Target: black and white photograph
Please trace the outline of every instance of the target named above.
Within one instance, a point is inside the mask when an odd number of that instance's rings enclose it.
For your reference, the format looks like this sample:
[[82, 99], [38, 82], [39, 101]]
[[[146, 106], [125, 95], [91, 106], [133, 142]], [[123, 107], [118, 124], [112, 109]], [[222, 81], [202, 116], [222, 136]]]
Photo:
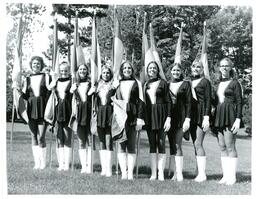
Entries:
[[252, 134], [255, 127], [253, 123], [253, 100], [255, 94], [253, 76], [254, 50], [255, 10], [252, 1], [227, 2], [223, 1], [210, 2], [192, 1], [191, 5], [184, 2], [144, 1], [65, 1], [61, 2], [36, 1], [32, 2], [13, 1], [1, 3], [1, 37], [3, 50], [1, 92], [6, 94], [1, 101], [1, 125], [3, 129], [1, 143], [1, 177], [1, 198], [34, 197], [61, 198], [107, 196], [159, 197], [188, 196], [243, 196], [250, 198], [254, 196], [253, 176], [255, 164], [255, 141]]

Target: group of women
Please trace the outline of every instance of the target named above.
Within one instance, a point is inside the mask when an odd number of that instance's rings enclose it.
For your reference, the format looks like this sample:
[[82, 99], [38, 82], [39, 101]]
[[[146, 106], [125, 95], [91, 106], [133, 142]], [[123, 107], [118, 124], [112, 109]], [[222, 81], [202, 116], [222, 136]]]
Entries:
[[[201, 183], [207, 179], [205, 171], [206, 165], [206, 156], [203, 144], [205, 134], [209, 129], [210, 125], [214, 128], [220, 149], [223, 178], [218, 182], [233, 185], [236, 181], [237, 154], [235, 144], [237, 132], [241, 125], [242, 99], [242, 89], [232, 70], [233, 64], [229, 58], [221, 59], [219, 69], [220, 75], [218, 88], [214, 98], [210, 81], [204, 77], [202, 61], [194, 61], [191, 67], [191, 80], [185, 80], [183, 70], [180, 64], [173, 64], [171, 70], [171, 80], [168, 84], [161, 75], [157, 62], [153, 61], [146, 66], [147, 79], [142, 88], [140, 82], [135, 78], [134, 69], [131, 63], [125, 60], [120, 67], [119, 81], [113, 81], [113, 75], [111, 67], [104, 65], [101, 71], [101, 75], [96, 87], [91, 85], [87, 65], [82, 64], [78, 67], [76, 81], [72, 81], [70, 74], [69, 64], [64, 62], [59, 65], [59, 74], [58, 78], [50, 73], [43, 73], [44, 62], [41, 57], [36, 56], [31, 59], [30, 65], [32, 72], [26, 79], [23, 91], [24, 97], [28, 102], [29, 127], [32, 135], [32, 148], [35, 164], [34, 169], [44, 169], [46, 165], [46, 152], [45, 133], [47, 124], [44, 120], [44, 112], [50, 91], [55, 92], [57, 97], [57, 104], [54, 109], [56, 121], [58, 170], [68, 170], [70, 162], [71, 140], [72, 131], [69, 125], [72, 112], [72, 100], [76, 98], [77, 116], [78, 125], [76, 133], [79, 141], [79, 155], [82, 168], [80, 173], [91, 173], [91, 134], [90, 129], [92, 108], [97, 115], [97, 131], [100, 142], [100, 148], [101, 174], [108, 177], [112, 175], [111, 151], [113, 150], [113, 143], [111, 127], [114, 113], [113, 102], [114, 98], [125, 103], [127, 116], [123, 132], [125, 139], [118, 142], [118, 159], [123, 179], [132, 180], [136, 154], [135, 145], [138, 131], [145, 127], [148, 136], [151, 167], [151, 175], [150, 180], [164, 180], [164, 171], [166, 160], [166, 151], [165, 142], [167, 134], [170, 145], [170, 157], [176, 168], [172, 180], [183, 181], [183, 162], [182, 139], [185, 132], [189, 131], [193, 142], [197, 163], [198, 174], [194, 180]], [[214, 105], [216, 111], [212, 117], [211, 111]]]

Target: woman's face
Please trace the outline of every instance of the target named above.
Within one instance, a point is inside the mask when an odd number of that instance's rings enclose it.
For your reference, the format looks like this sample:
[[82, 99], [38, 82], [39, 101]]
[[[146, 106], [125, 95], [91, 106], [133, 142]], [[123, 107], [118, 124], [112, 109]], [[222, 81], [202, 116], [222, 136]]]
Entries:
[[60, 66], [60, 76], [61, 78], [65, 78], [69, 77], [70, 73], [68, 65], [63, 64], [61, 65]]
[[41, 62], [39, 60], [35, 59], [34, 59], [31, 64], [31, 68], [33, 73], [40, 73], [42, 66], [41, 67]]
[[123, 66], [123, 73], [124, 77], [129, 78], [132, 76], [132, 67], [129, 63], [125, 63]]
[[86, 66], [84, 65], [80, 65], [78, 69], [78, 74], [81, 79], [85, 79], [87, 76], [88, 70]]
[[220, 69], [219, 69], [222, 75], [222, 77], [227, 78], [229, 78], [231, 69], [232, 69], [230, 63], [228, 61], [224, 60], [220, 62]]
[[149, 78], [156, 78], [158, 74], [158, 66], [154, 63], [150, 63], [148, 66], [148, 70], [147, 68]]
[[106, 82], [110, 80], [111, 74], [110, 70], [108, 68], [104, 68], [102, 71], [101, 75], [104, 82], [105, 81]]
[[175, 65], [171, 70], [171, 74], [174, 79], [179, 79], [181, 75], [181, 70], [179, 66], [177, 65]]
[[191, 69], [192, 75], [195, 76], [201, 75], [203, 72], [203, 68], [202, 64], [201, 64], [197, 62], [198, 63], [192, 64]]

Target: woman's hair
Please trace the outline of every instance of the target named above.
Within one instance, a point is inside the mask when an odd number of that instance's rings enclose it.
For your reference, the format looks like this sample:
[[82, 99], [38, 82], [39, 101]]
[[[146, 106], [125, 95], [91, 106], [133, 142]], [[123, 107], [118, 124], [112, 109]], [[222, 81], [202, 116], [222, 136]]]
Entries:
[[[200, 76], [204, 76], [203, 63], [201, 60], [197, 60], [193, 61], [193, 62], [191, 66], [192, 67], [194, 65], [200, 65], [200, 66], [202, 69], [202, 74], [201, 72]], [[192, 77], [192, 73], [191, 71], [191, 75]]]
[[[180, 78], [182, 81], [184, 79], [184, 75], [182, 71], [183, 71], [183, 70], [180, 63], [176, 63], [172, 64], [172, 65], [170, 69], [170, 72], [176, 65], [179, 69], [180, 68], [181, 71]], [[172, 78], [173, 80], [173, 77]]]
[[[226, 57], [222, 59], [221, 59], [219, 63], [223, 62], [224, 61], [228, 62], [230, 67], [231, 67], [230, 74], [229, 74], [231, 78], [234, 78], [235, 76], [236, 71], [233, 69], [233, 65], [234, 65], [230, 58]], [[221, 81], [222, 79], [222, 75], [220, 71], [219, 72], [218, 80]]]
[[132, 69], [132, 77], [134, 77], [134, 69], [132, 65], [129, 61], [125, 61], [121, 64], [119, 74], [122, 80], [123, 78], [124, 80], [123, 70], [124, 66], [126, 63], [130, 65]]
[[[87, 70], [86, 78], [88, 78], [89, 74], [88, 66], [85, 64], [80, 64], [78, 67], [79, 70], [80, 65], [81, 66], [85, 66]], [[78, 82], [78, 84], [81, 80], [81, 79], [78, 73], [78, 70], [77, 70], [76, 74], [76, 78]]]
[[35, 60], [39, 61], [41, 65], [41, 67], [40, 71], [42, 71], [42, 70], [45, 66], [43, 59], [41, 56], [33, 56], [30, 61], [29, 64], [29, 65], [32, 70], [32, 62]]
[[158, 74], [157, 72], [157, 77], [160, 78], [160, 71], [158, 63], [156, 61], [152, 61], [148, 63], [147, 68], [147, 75], [148, 73], [148, 69], [149, 65], [153, 63], [154, 64], [157, 66]]
[[109, 66], [105, 65], [103, 67], [102, 65], [100, 77], [101, 81], [102, 79], [102, 71], [105, 69], [109, 70], [110, 74], [110, 81], [113, 77], [113, 72], [111, 68]]

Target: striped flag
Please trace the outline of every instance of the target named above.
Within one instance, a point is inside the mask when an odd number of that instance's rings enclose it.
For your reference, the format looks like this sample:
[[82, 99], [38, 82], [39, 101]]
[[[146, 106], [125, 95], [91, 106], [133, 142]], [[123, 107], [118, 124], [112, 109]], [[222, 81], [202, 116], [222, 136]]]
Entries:
[[208, 65], [207, 50], [206, 32], [206, 22], [204, 22], [203, 38], [202, 45], [201, 60], [203, 65], [204, 71], [204, 76], [209, 80], [210, 80], [209, 69]]
[[22, 94], [19, 90], [21, 89], [22, 85], [21, 80], [22, 60], [22, 44], [24, 25], [23, 26], [22, 15], [21, 17], [18, 25], [17, 44], [16, 48], [14, 51], [15, 55], [14, 56], [14, 64], [12, 74], [12, 79], [13, 85], [12, 83], [13, 93], [13, 101], [16, 111], [18, 119], [19, 117], [23, 119], [27, 124], [28, 122], [28, 117], [26, 109], [26, 101], [23, 99]]
[[166, 78], [164, 74], [160, 58], [158, 53], [156, 49], [155, 41], [153, 31], [152, 25], [151, 22], [149, 26], [150, 38], [150, 49], [152, 52], [153, 56], [155, 60], [158, 64], [159, 68], [159, 73], [161, 78], [165, 80], [166, 80]]
[[183, 32], [183, 28], [184, 24], [182, 21], [181, 25], [180, 32], [176, 48], [175, 54], [175, 58], [174, 63], [176, 63], [181, 64], [182, 54], [182, 44]]
[[123, 58], [124, 47], [123, 43], [121, 39], [121, 33], [119, 21], [116, 16], [116, 8], [114, 11], [114, 42], [113, 47], [114, 45], [113, 54], [113, 68], [114, 78], [117, 79], [118, 79], [119, 72], [120, 68]]

